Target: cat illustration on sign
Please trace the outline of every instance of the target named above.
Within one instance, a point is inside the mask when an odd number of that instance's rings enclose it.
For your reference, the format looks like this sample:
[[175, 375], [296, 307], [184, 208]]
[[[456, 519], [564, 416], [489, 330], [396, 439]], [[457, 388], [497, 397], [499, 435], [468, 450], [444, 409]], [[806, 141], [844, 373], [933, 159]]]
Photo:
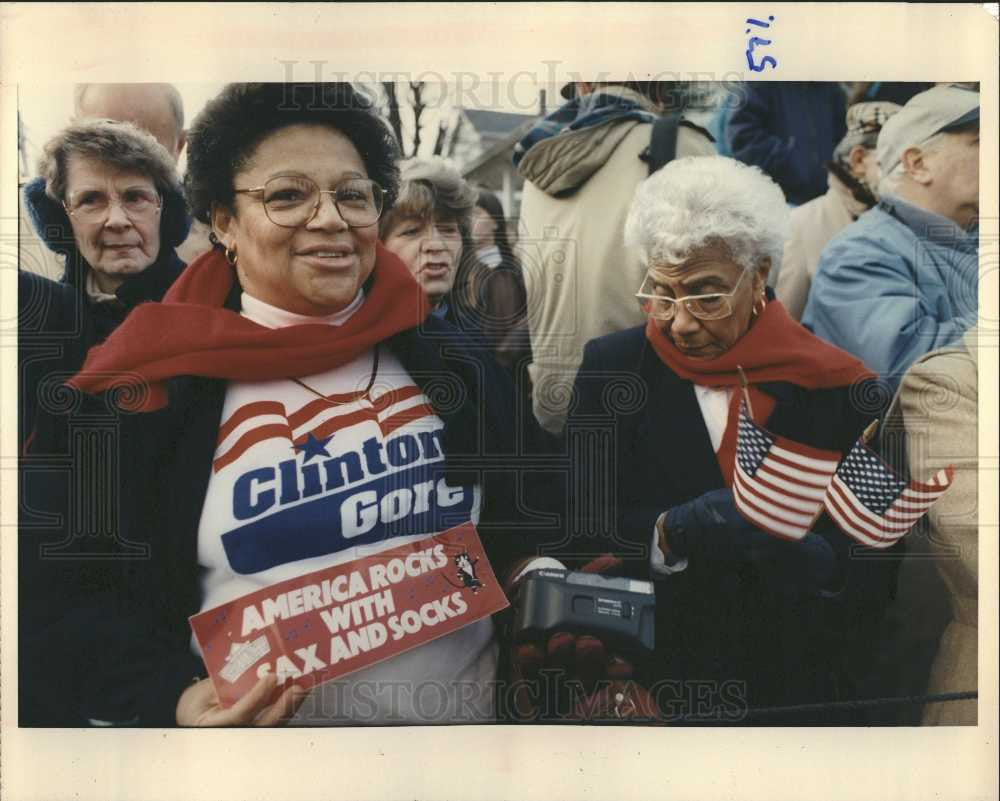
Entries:
[[468, 552], [461, 552], [454, 557], [454, 561], [456, 565], [458, 576], [466, 588], [471, 588], [474, 594], [483, 586], [476, 573], [476, 565], [478, 559], [471, 559]]

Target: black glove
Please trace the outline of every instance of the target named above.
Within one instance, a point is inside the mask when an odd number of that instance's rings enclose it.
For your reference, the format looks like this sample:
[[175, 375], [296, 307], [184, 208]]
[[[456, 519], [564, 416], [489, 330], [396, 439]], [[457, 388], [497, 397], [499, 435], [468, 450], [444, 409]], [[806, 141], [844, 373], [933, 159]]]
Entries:
[[785, 540], [761, 531], [743, 517], [737, 509], [731, 489], [716, 489], [667, 511], [662, 522], [663, 536], [671, 557], [754, 562], [784, 585], [802, 592], [811, 592], [829, 588], [837, 573], [837, 561], [833, 548], [823, 537], [811, 532], [799, 541]]

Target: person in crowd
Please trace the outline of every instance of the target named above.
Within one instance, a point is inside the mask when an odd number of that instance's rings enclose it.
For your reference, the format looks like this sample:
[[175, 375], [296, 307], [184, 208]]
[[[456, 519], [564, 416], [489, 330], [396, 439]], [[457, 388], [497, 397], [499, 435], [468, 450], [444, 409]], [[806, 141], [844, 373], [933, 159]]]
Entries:
[[[938, 349], [918, 359], [906, 372], [886, 423], [886, 429], [901, 429], [905, 436], [905, 463], [912, 478], [922, 482], [949, 464], [956, 468], [952, 486], [928, 512], [929, 544], [950, 602], [950, 615], [935, 654], [926, 686], [915, 691], [930, 694], [972, 691], [978, 690], [978, 500], [978, 379], [979, 343], [978, 327], [974, 327], [951, 346]], [[926, 704], [921, 720], [924, 725], [976, 725], [978, 704], [975, 699]], [[927, 593], [926, 583], [914, 592]]]
[[[517, 538], [503, 534], [517, 511], [505, 476], [475, 466], [509, 454], [512, 424], [510, 378], [490, 359], [471, 351], [452, 327], [428, 312], [427, 296], [404, 263], [378, 241], [379, 218], [393, 212], [399, 186], [395, 139], [369, 102], [348, 84], [229, 84], [199, 113], [189, 132], [186, 190], [193, 215], [212, 227], [216, 249], [190, 267], [162, 303], [144, 305], [91, 357], [71, 384], [91, 393], [106, 390], [124, 369], [143, 385], [135, 406], [158, 413], [125, 415], [121, 421], [121, 529], [130, 539], [151, 545], [150, 559], [135, 563], [112, 613], [122, 633], [93, 698], [118, 719], [134, 718], [142, 725], [327, 724], [341, 722], [484, 722], [494, 720], [493, 686], [499, 649], [490, 617], [305, 694], [291, 686], [278, 693], [271, 673], [233, 707], [222, 709], [188, 627], [188, 617], [278, 581], [419, 540], [466, 518], [477, 525], [498, 577]], [[391, 449], [393, 439], [420, 432], [441, 445], [421, 451], [412, 467], [363, 484], [376, 496], [431, 475], [447, 482], [452, 502], [446, 513], [412, 514], [363, 534], [348, 529], [338, 507], [345, 497], [328, 486], [304, 503], [238, 507], [242, 477], [293, 458], [301, 467], [317, 447], [330, 457], [371, 465], [367, 450]], [[297, 416], [297, 433], [246, 443], [227, 434], [261, 403]], [[397, 392], [420, 399], [421, 415], [384, 431], [372, 409]], [[411, 691], [431, 681], [442, 690], [445, 704], [428, 720]], [[428, 387], [442, 380], [464, 400], [458, 405]], [[374, 691], [360, 698], [351, 691], [361, 681]]]
[[380, 237], [387, 249], [400, 258], [426, 293], [432, 305], [432, 314], [479, 339], [482, 331], [482, 310], [476, 306], [473, 287], [481, 281], [485, 268], [477, 261], [471, 238], [471, 217], [477, 194], [457, 170], [439, 158], [427, 159], [412, 159], [400, 165], [402, 183], [396, 204], [380, 219]]
[[50, 249], [66, 257], [63, 281], [85, 296], [94, 326], [88, 344], [99, 342], [115, 329], [138, 303], [160, 299], [185, 266], [175, 250], [187, 235], [189, 224], [175, 164], [165, 149], [149, 134], [133, 125], [109, 120], [84, 120], [67, 126], [47, 143], [39, 168], [40, 176], [26, 186], [25, 201], [35, 229]]
[[[78, 121], [89, 119], [104, 119], [130, 122], [153, 135], [177, 165], [186, 142], [182, 99], [178, 90], [172, 84], [135, 83], [131, 84], [77, 84], [74, 88], [73, 120]], [[65, 273], [65, 254], [61, 251], [52, 251], [33, 230], [23, 190], [19, 197], [19, 209], [22, 221], [19, 249], [19, 266], [21, 270], [33, 272], [58, 281]], [[187, 264], [210, 248], [207, 229], [199, 223], [193, 222], [184, 241], [176, 246], [177, 256]], [[40, 179], [26, 183], [20, 189], [39, 193]]]
[[[140, 302], [160, 299], [185, 266], [174, 250], [188, 233], [186, 207], [173, 160], [151, 135], [129, 123], [92, 120], [73, 123], [47, 142], [39, 167], [40, 176], [25, 188], [25, 204], [34, 228], [47, 247], [65, 259], [62, 283], [72, 291], [59, 290], [47, 279], [34, 280], [24, 270], [20, 279], [25, 288], [21, 306], [27, 324], [31, 306], [62, 303], [66, 308], [42, 330], [29, 323], [22, 327], [24, 351], [41, 349], [22, 371], [20, 432], [22, 445], [34, 431], [40, 384], [51, 371], [72, 373], [79, 367], [88, 348], [106, 338]], [[57, 317], [70, 321], [70, 328], [60, 331], [50, 326]], [[60, 340], [59, 353], [52, 359], [43, 354], [56, 340]]]
[[174, 162], [178, 162], [186, 143], [183, 102], [181, 95], [174, 85], [162, 83], [82, 83], [74, 85], [74, 114], [77, 119], [91, 118], [127, 121], [149, 132], [167, 150]]
[[[656, 652], [644, 675], [668, 722], [686, 713], [702, 719], [765, 723], [833, 721], [819, 712], [764, 719], [746, 718], [747, 707], [812, 703], [835, 698], [834, 679], [852, 675], [847, 645], [869, 631], [886, 599], [889, 582], [880, 563], [853, 557], [849, 542], [826, 516], [819, 516], [800, 540], [784, 540], [757, 529], [736, 510], [733, 493], [739, 406], [746, 396], [756, 424], [802, 445], [845, 455], [880, 408], [855, 402], [869, 395], [873, 375], [858, 359], [822, 341], [794, 322], [765, 284], [770, 268], [781, 259], [789, 213], [781, 189], [758, 169], [721, 156], [675, 160], [640, 184], [626, 220], [625, 240], [635, 248], [647, 273], [638, 294], [647, 323], [588, 342], [574, 388], [574, 411], [567, 423], [566, 438], [589, 442], [570, 482], [581, 527], [565, 545], [564, 559], [606, 548], [623, 557], [626, 575], [656, 581]], [[700, 708], [678, 690], [695, 681], [712, 682]], [[592, 431], [614, 431], [602, 448]], [[741, 372], [750, 384], [741, 392]]]
[[809, 287], [823, 249], [831, 237], [877, 203], [878, 169], [875, 157], [877, 137], [882, 125], [899, 107], [891, 103], [868, 102], [851, 106], [847, 113], [847, 133], [837, 146], [827, 167], [829, 188], [825, 194], [793, 209], [790, 220], [791, 227], [780, 270], [772, 272], [770, 280], [778, 298], [794, 319], [800, 320], [808, 295]]
[[862, 358], [894, 388], [907, 368], [923, 354], [956, 341], [976, 320], [978, 303], [979, 94], [956, 86], [938, 86], [915, 96], [883, 125], [877, 143], [877, 159], [881, 175], [879, 204], [833, 238], [822, 253], [801, 322], [820, 337]]
[[826, 164], [845, 133], [846, 100], [842, 86], [833, 82], [752, 81], [743, 83], [741, 98], [729, 116], [726, 131], [729, 149], [733, 157], [745, 163], [759, 167], [777, 182], [784, 192], [788, 203], [799, 205], [821, 195], [826, 189]]
[[[185, 117], [182, 97], [175, 85], [163, 83], [121, 83], [93, 84], [81, 83], [74, 86], [74, 109], [77, 118], [101, 118], [129, 121], [150, 132], [169, 151], [176, 164], [180, 160], [187, 138], [184, 125]], [[211, 249], [208, 227], [197, 221], [192, 221], [188, 238], [176, 248], [180, 258], [188, 263]]]
[[502, 205], [495, 194], [480, 188], [473, 213], [471, 235], [479, 262], [489, 269], [478, 293], [487, 312], [487, 330], [499, 362], [510, 369], [531, 361], [530, 341], [526, 313], [526, 294], [521, 267], [509, 242], [507, 223]]
[[706, 128], [714, 140], [716, 153], [721, 156], [732, 157], [728, 142], [727, 129], [732, 112], [739, 105], [742, 95], [742, 82], [738, 82], [731, 85], [727, 82], [722, 82], [721, 87], [717, 94], [714, 108]]
[[[83, 548], [93, 558], [115, 542], [95, 535], [111, 525], [114, 509], [107, 501], [107, 471], [112, 469], [98, 435], [107, 420], [101, 402], [69, 403], [60, 384], [80, 368], [89, 347], [104, 340], [142, 302], [160, 299], [185, 266], [173, 250], [187, 235], [186, 208], [173, 159], [151, 135], [129, 123], [90, 120], [74, 123], [56, 134], [45, 146], [39, 169], [41, 177], [29, 187], [26, 197], [33, 224], [48, 246], [65, 257], [65, 276], [57, 283], [26, 270], [19, 270], [19, 372], [22, 511], [20, 558], [21, 660], [21, 720], [23, 725], [83, 725], [86, 721], [63, 701], [62, 694], [83, 675], [67, 667], [93, 654], [90, 644], [98, 639], [92, 623], [68, 622], [65, 615], [88, 582], [87, 560], [66, 558], [66, 545], [76, 537], [91, 534]], [[61, 649], [54, 659], [51, 649], [56, 642]], [[73, 465], [67, 477], [65, 459]], [[55, 676], [60, 664], [68, 668]]]
[[[525, 181], [521, 205], [517, 251], [524, 277], [533, 362], [529, 367], [535, 416], [544, 429], [556, 435], [563, 429], [572, 380], [580, 362], [585, 342], [595, 337], [636, 325], [642, 321], [629, 288], [641, 279], [637, 254], [620, 243], [626, 211], [636, 186], [650, 173], [641, 155], [650, 144], [652, 124], [662, 112], [675, 112], [676, 84], [669, 82], [639, 82], [617, 83], [579, 82], [563, 88], [568, 102], [536, 125], [515, 148], [514, 161]], [[714, 154], [711, 139], [698, 127], [684, 121], [677, 129], [676, 157]]]

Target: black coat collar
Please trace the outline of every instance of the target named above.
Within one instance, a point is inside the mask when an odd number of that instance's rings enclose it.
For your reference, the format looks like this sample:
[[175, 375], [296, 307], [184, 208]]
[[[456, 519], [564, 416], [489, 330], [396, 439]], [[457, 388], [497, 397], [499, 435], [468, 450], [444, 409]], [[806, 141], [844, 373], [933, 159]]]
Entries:
[[725, 484], [694, 390], [694, 385], [676, 374], [664, 364], [648, 341], [644, 337], [640, 359], [639, 372], [648, 389], [648, 401], [637, 431], [637, 449], [652, 447], [654, 451], [650, 458], [664, 478], [669, 472], [671, 485], [683, 495], [703, 492], [704, 486], [721, 487]]

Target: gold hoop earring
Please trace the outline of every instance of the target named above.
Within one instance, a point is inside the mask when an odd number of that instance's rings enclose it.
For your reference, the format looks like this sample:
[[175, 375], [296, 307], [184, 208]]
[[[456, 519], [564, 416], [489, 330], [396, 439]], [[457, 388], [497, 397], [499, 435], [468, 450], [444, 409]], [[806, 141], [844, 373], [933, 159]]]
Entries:
[[235, 249], [231, 249], [227, 247], [224, 250], [224, 254], [227, 261], [231, 266], [236, 267], [237, 263], [237, 254]]

